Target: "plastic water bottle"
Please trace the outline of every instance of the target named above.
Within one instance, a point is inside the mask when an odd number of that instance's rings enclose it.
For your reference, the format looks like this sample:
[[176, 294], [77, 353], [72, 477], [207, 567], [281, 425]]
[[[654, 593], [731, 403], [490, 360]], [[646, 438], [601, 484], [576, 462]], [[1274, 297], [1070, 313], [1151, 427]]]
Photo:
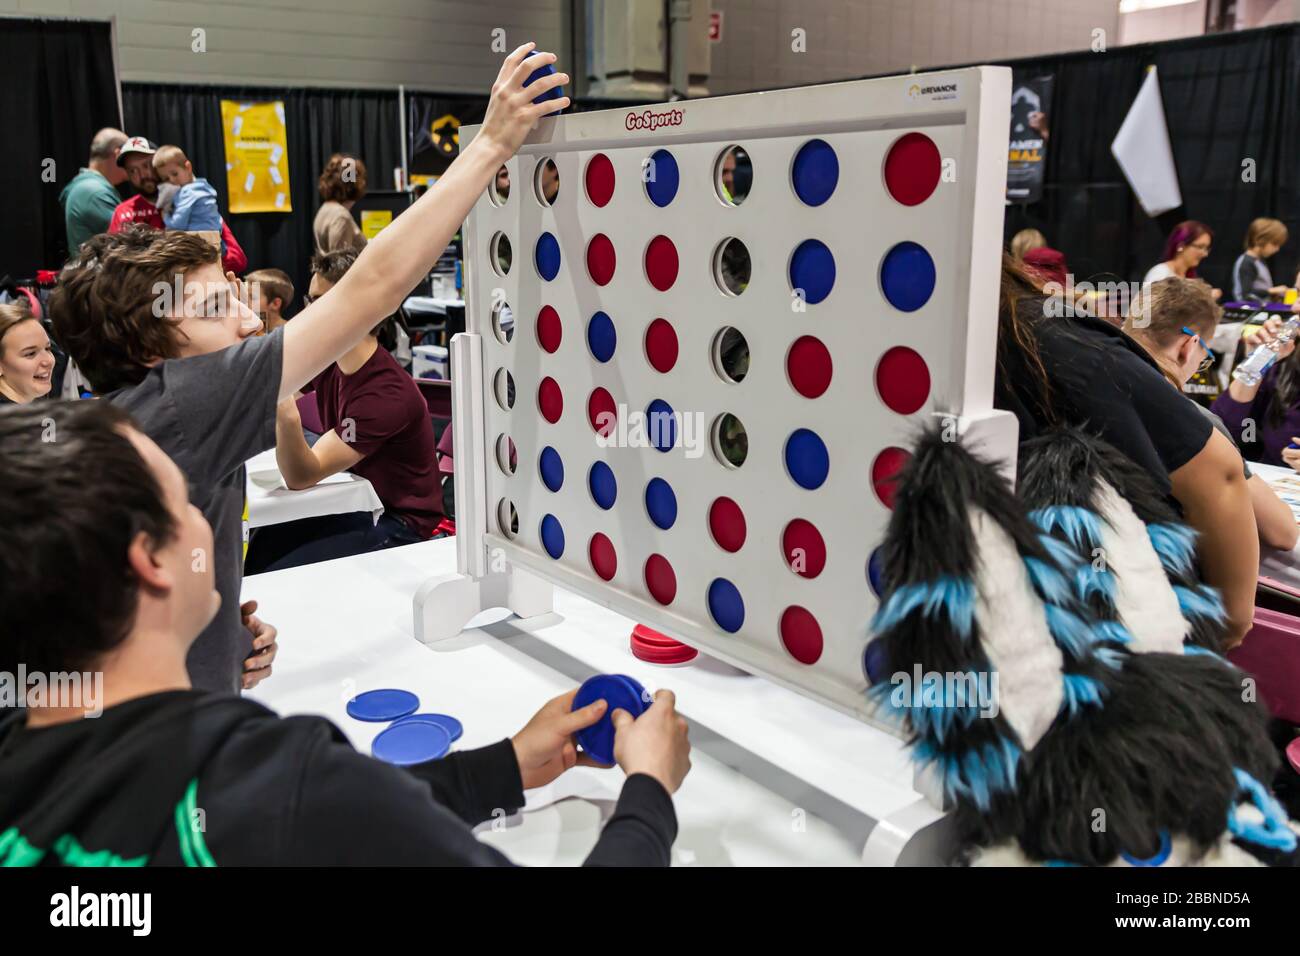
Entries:
[[1276, 360], [1281, 347], [1292, 340], [1300, 329], [1300, 315], [1293, 315], [1283, 326], [1278, 335], [1272, 342], [1260, 345], [1233, 371], [1233, 379], [1247, 386], [1254, 386], [1259, 384], [1265, 372]]

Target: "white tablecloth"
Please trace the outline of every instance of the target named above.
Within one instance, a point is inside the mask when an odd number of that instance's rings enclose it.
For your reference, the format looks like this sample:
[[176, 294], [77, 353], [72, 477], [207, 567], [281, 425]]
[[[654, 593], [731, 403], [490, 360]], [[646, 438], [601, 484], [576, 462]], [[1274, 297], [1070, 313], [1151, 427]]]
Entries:
[[[450, 713], [465, 726], [459, 749], [484, 746], [516, 733], [545, 701], [598, 672], [628, 673], [652, 691], [667, 687], [676, 692], [679, 711], [691, 722], [692, 770], [674, 800], [680, 827], [672, 859], [679, 865], [854, 865], [874, 819], [893, 817], [917, 803], [908, 756], [897, 739], [762, 678], [748, 675], [702, 656], [686, 667], [660, 668], [635, 659], [629, 651], [630, 620], [567, 591], [555, 591], [555, 611], [525, 632], [503, 612], [482, 613], [461, 636], [429, 648], [413, 639], [412, 595], [428, 576], [455, 570], [454, 537], [244, 578], [243, 600], [258, 599], [260, 616], [278, 627], [280, 649], [273, 676], [248, 695], [284, 714], [316, 713], [330, 718], [363, 753], [384, 725], [366, 724], [346, 716], [346, 700], [364, 690], [396, 686], [416, 693], [421, 710]], [[624, 777], [618, 769], [575, 768], [547, 787], [528, 792], [526, 809], [506, 827], [480, 831], [479, 838], [496, 846], [517, 862], [531, 865], [580, 864], [612, 810]]]
[[297, 491], [286, 488], [276, 464], [275, 451], [271, 449], [250, 459], [246, 464], [250, 528], [279, 524], [304, 518], [355, 512], [369, 512], [376, 522], [385, 509], [372, 484], [365, 478], [346, 472], [333, 475], [314, 487]]
[[[1300, 475], [1289, 467], [1250, 462], [1250, 468], [1254, 473], [1260, 475], [1290, 508], [1300, 522]], [[1292, 551], [1284, 552], [1261, 547], [1260, 574], [1300, 589], [1300, 543]]]

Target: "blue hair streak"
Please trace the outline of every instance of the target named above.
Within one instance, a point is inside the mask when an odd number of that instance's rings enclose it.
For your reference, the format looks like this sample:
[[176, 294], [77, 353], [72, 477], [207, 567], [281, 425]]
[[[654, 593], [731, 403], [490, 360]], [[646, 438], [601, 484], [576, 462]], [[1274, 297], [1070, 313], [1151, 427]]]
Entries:
[[1029, 517], [1043, 530], [1047, 532], [1059, 531], [1080, 550], [1088, 550], [1096, 546], [1100, 539], [1100, 519], [1095, 513], [1083, 507], [1067, 505], [1051, 505], [1031, 511]]
[[1173, 589], [1178, 599], [1179, 605], [1184, 617], [1197, 617], [1206, 618], [1216, 622], [1222, 622], [1227, 614], [1217, 593], [1209, 588], [1197, 585], [1187, 587], [1175, 585]]
[[1006, 737], [998, 737], [996, 741], [958, 752], [940, 752], [929, 741], [921, 741], [913, 751], [913, 759], [926, 766], [933, 766], [938, 774], [946, 797], [951, 800], [962, 798], [972, 801], [981, 811], [988, 812], [993, 794], [1014, 792], [1017, 766], [1021, 755], [1019, 746]]
[[1064, 569], [1075, 567], [1082, 560], [1081, 555], [1067, 544], [1049, 534], [1041, 534], [1037, 536], [1041, 545], [1048, 553], [1053, 560]]
[[1070, 586], [1065, 576], [1053, 565], [1033, 557], [1025, 557], [1023, 561], [1033, 586], [1041, 599], [1058, 604], [1068, 603], [1072, 597]]
[[1063, 697], [1061, 709], [1070, 716], [1074, 716], [1086, 706], [1101, 706], [1104, 693], [1104, 687], [1095, 679], [1087, 675], [1076, 673], [1065, 673], [1063, 677]]
[[1192, 574], [1196, 533], [1188, 527], [1180, 524], [1163, 523], [1147, 525], [1148, 537], [1162, 564], [1166, 571], [1182, 574]]
[[1092, 595], [1100, 596], [1111, 608], [1115, 606], [1116, 579], [1114, 574], [1108, 569], [1098, 570], [1089, 563], [1084, 562], [1076, 567], [1074, 574], [1076, 592], [1080, 600], [1087, 602]]
[[869, 689], [868, 696], [892, 720], [905, 718], [917, 734], [942, 743], [956, 727], [969, 728], [979, 717], [996, 715], [997, 701], [993, 699], [993, 684], [988, 670], [971, 670], [951, 672], [923, 671], [920, 662], [913, 664], [912, 671], [896, 671], [887, 682], [883, 680]]
[[942, 610], [959, 638], [969, 640], [973, 629], [976, 595], [974, 585], [968, 580], [945, 576], [933, 581], [903, 585], [893, 590], [882, 604], [873, 619], [871, 629], [876, 633], [882, 633], [894, 628], [919, 608], [927, 618], [935, 619]]
[[1234, 775], [1240, 793], [1247, 796], [1264, 818], [1261, 822], [1244, 821], [1239, 818], [1236, 805], [1229, 808], [1227, 816], [1227, 829], [1238, 839], [1261, 846], [1287, 852], [1293, 852], [1297, 845], [1297, 835], [1289, 826], [1287, 814], [1275, 797], [1254, 777], [1240, 768], [1234, 768]]
[[1087, 658], [1092, 651], [1092, 645], [1097, 641], [1097, 637], [1087, 624], [1073, 612], [1053, 604], [1045, 604], [1044, 608], [1049, 631], [1055, 643], [1073, 658], [1079, 660]]

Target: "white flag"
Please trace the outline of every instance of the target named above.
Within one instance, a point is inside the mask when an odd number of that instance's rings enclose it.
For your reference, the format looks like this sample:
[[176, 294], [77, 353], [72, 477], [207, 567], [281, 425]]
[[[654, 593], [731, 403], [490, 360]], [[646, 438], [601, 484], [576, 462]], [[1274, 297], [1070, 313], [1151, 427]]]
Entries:
[[1155, 68], [1149, 70], [1136, 98], [1111, 146], [1111, 150], [1143, 209], [1151, 218], [1182, 205], [1182, 200]]

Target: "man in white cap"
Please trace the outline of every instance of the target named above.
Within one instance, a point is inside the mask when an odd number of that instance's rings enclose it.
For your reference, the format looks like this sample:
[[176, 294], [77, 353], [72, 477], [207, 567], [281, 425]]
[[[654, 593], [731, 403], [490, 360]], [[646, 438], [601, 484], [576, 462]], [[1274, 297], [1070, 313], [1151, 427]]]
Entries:
[[[152, 164], [152, 157], [158, 147], [142, 135], [128, 138], [118, 152], [116, 162], [137, 192], [135, 196], [117, 205], [113, 212], [107, 231], [114, 234], [135, 222], [160, 230], [164, 228], [164, 222], [156, 204], [160, 182], [158, 175]], [[222, 258], [223, 270], [242, 275], [247, 267], [246, 256], [223, 219], [221, 225], [221, 233], [225, 250]]]

